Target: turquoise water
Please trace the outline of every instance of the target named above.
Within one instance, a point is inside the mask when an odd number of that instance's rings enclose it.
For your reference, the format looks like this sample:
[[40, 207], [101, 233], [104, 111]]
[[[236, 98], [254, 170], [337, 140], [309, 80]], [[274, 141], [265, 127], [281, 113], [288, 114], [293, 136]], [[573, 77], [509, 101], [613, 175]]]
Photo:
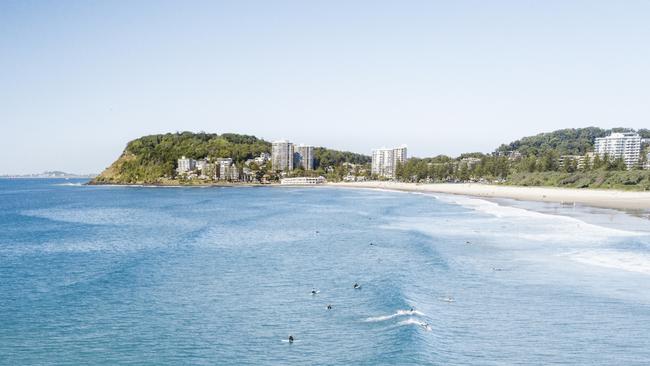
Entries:
[[[0, 180], [0, 364], [146, 364], [331, 365], [602, 364], [650, 364], [650, 222], [609, 211], [591, 212], [578, 208], [552, 215], [470, 198], [324, 188], [147, 188], [77, 186], [73, 180]], [[297, 339], [292, 345], [284, 341], [291, 334]]]

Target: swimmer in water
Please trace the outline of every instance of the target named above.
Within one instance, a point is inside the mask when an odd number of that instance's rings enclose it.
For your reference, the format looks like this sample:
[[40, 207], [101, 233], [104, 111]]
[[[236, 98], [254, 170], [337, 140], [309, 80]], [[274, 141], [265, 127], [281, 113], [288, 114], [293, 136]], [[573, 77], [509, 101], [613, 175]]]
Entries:
[[354, 289], [359, 289], [360, 287], [361, 286], [357, 283], [356, 282], [353, 286]]
[[331, 310], [332, 309], [332, 305], [330, 304], [328, 304], [327, 307], [328, 310]]
[[311, 292], [312, 295], [316, 295], [317, 293], [316, 289], [314, 287]]

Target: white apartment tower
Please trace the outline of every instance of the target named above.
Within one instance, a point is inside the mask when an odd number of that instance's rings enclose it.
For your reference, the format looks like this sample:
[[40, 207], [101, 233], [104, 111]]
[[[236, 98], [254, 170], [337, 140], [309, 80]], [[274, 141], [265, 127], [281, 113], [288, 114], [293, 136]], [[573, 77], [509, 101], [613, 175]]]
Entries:
[[301, 167], [305, 170], [314, 170], [314, 147], [307, 145], [299, 145], [295, 147], [295, 151], [294, 155], [295, 159], [294, 163], [294, 167]]
[[613, 133], [606, 137], [596, 138], [594, 152], [602, 158], [606, 155], [610, 158], [615, 159], [622, 158], [628, 169], [630, 169], [638, 164], [640, 159], [641, 145], [641, 136], [634, 132], [625, 132], [623, 133]]
[[403, 164], [407, 159], [407, 146], [401, 146], [397, 148], [387, 149], [384, 148], [373, 150], [372, 155], [372, 161], [371, 170], [372, 174], [391, 179], [391, 178], [395, 178], [396, 170], [398, 163]]
[[272, 143], [272, 153], [271, 155], [272, 169], [276, 171], [289, 171], [293, 170], [294, 152], [294, 148], [293, 144], [285, 140], [280, 141], [276, 141]]
[[195, 169], [196, 167], [196, 161], [193, 159], [182, 156], [182, 158], [177, 160], [177, 172], [182, 173], [191, 171]]

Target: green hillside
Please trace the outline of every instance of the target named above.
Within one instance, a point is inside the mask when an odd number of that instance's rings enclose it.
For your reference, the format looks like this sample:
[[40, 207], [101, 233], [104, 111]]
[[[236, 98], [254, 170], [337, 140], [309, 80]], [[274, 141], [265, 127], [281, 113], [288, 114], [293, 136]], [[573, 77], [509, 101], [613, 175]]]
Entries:
[[[182, 132], [144, 136], [129, 142], [120, 157], [103, 172], [93, 180], [90, 184], [156, 184], [174, 181], [177, 159], [183, 156], [195, 159], [207, 157], [215, 158], [220, 157], [231, 157], [239, 166], [248, 159], [258, 156], [263, 152], [271, 153], [271, 143], [253, 136], [228, 133], [222, 134]], [[370, 162], [370, 157], [364, 155], [321, 148], [315, 148], [314, 155], [315, 169], [321, 169], [328, 166], [337, 166], [345, 162], [364, 164]]]

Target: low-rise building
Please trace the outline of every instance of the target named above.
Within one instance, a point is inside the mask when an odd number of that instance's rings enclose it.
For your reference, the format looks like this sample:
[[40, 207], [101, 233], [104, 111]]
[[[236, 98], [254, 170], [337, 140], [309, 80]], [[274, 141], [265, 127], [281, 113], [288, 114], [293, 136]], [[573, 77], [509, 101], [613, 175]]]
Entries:
[[207, 159], [197, 159], [195, 165], [197, 170], [202, 171], [206, 168], [208, 163], [209, 163], [209, 159], [205, 158]]
[[279, 181], [283, 185], [309, 185], [324, 184], [326, 181], [324, 177], [321, 176], [317, 177], [303, 177], [283, 178]]
[[231, 178], [231, 166], [233, 162], [232, 158], [218, 158], [217, 157], [216, 162], [218, 165], [219, 169], [218, 179], [221, 180], [230, 180]]
[[573, 163], [575, 163], [576, 169], [580, 170], [584, 169], [585, 165], [585, 163], [587, 160], [587, 156], [579, 155], [563, 155], [558, 158], [558, 164], [561, 169], [565, 168], [566, 164]]
[[481, 163], [481, 159], [479, 158], [471, 157], [461, 158], [460, 162], [466, 164], [468, 169], [472, 169], [475, 166]]
[[254, 163], [258, 165], [258, 166], [262, 166], [266, 164], [271, 159], [271, 155], [267, 153], [263, 152], [259, 155], [259, 156], [252, 159], [250, 159], [246, 161], [246, 165], [251, 165], [249, 164]]

